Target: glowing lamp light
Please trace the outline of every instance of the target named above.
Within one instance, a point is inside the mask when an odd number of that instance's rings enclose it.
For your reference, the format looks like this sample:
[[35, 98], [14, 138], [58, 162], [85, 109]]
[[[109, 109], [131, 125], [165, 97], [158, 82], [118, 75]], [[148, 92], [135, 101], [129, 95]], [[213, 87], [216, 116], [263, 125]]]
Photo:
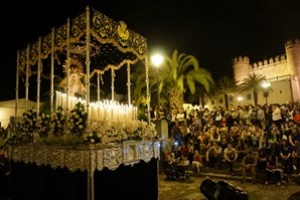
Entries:
[[163, 56], [159, 54], [156, 54], [152, 56], [151, 59], [152, 63], [157, 67], [161, 66], [160, 65], [163, 61]]
[[262, 85], [263, 88], [266, 89], [270, 87], [272, 85], [268, 82], [263, 82]]
[[237, 100], [240, 102], [244, 100], [244, 98], [240, 96], [239, 96], [238, 95]]

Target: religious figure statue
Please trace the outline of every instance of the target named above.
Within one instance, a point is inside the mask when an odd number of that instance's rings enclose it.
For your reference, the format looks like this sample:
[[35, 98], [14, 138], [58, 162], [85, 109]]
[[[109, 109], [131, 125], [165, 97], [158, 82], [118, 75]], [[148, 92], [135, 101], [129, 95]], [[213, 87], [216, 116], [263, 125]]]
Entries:
[[[80, 62], [76, 59], [71, 59], [70, 62], [70, 69], [69, 71], [65, 65], [65, 72], [66, 76], [61, 82], [58, 86], [62, 88], [66, 91], [68, 91], [68, 95], [73, 96], [79, 97], [83, 97], [85, 90], [84, 84], [82, 82], [83, 74], [82, 70], [82, 66]], [[69, 72], [69, 84], [68, 81], [68, 70]]]

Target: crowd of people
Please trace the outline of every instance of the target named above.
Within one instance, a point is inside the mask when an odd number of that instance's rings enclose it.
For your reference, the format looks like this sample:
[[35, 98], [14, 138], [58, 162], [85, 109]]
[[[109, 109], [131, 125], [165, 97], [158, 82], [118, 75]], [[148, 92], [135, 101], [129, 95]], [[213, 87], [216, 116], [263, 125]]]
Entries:
[[169, 124], [169, 136], [172, 140], [171, 144], [165, 151], [165, 162], [175, 164], [184, 161], [189, 161], [190, 166], [198, 173], [201, 171], [201, 167], [214, 168], [221, 169], [226, 162], [228, 173], [235, 176], [234, 165], [239, 163], [244, 181], [248, 172], [250, 172], [252, 180], [255, 183], [256, 172], [264, 172], [266, 175], [265, 185], [274, 180], [278, 186], [281, 184], [281, 178], [285, 175], [300, 174], [300, 103], [291, 103], [282, 105], [278, 104], [252, 106], [252, 105], [232, 107], [228, 109], [221, 107], [215, 107], [210, 110], [208, 108], [198, 109], [192, 108], [183, 112], [174, 111], [167, 117]]

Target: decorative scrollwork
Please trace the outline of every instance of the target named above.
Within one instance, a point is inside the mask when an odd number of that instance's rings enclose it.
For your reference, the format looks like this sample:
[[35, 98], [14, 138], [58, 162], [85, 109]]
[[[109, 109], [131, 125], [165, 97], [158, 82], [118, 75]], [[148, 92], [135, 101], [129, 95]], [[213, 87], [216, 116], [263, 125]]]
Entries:
[[66, 43], [67, 35], [67, 25], [64, 25], [60, 27], [56, 30], [55, 39], [55, 43], [57, 47], [61, 47], [62, 45]]
[[101, 38], [111, 38], [113, 35], [112, 20], [106, 16], [101, 13], [97, 11], [95, 11], [92, 20], [92, 30], [99, 34]]
[[76, 38], [84, 34], [86, 29], [86, 15], [87, 14], [83, 13], [82, 14], [72, 20], [71, 29], [71, 36], [74, 38]]

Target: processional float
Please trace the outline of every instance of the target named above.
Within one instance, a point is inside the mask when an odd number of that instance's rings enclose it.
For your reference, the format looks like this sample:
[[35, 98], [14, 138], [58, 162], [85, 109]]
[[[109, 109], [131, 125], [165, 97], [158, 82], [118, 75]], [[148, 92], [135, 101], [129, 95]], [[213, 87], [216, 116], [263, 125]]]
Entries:
[[[89, 124], [99, 121], [104, 121], [109, 123], [113, 121], [128, 123], [132, 121], [137, 121], [137, 108], [131, 103], [131, 67], [138, 63], [143, 64], [145, 68], [147, 95], [148, 125], [150, 124], [150, 99], [148, 73], [148, 60], [147, 39], [129, 29], [124, 21], [116, 22], [98, 11], [87, 7], [86, 11], [73, 19], [68, 19], [67, 23], [57, 28], [53, 28], [50, 34], [40, 38], [34, 43], [28, 44], [26, 48], [17, 52], [16, 89], [16, 99], [15, 114], [17, 118], [18, 110], [18, 100], [22, 88], [26, 100], [29, 100], [31, 89], [36, 90], [37, 116], [41, 112], [40, 108], [42, 101], [42, 93], [46, 90], [44, 84], [48, 86], [49, 94], [49, 109], [51, 114], [62, 108], [63, 113], [67, 113], [79, 102], [83, 105], [87, 113], [87, 120]], [[27, 163], [35, 163], [40, 166], [49, 165], [54, 168], [61, 167], [67, 167], [70, 171], [81, 170], [88, 170], [87, 193], [87, 200], [94, 200], [94, 171], [106, 168], [114, 170], [121, 164], [132, 165], [142, 160], [148, 162], [151, 158], [159, 158], [159, 142], [152, 140], [135, 143], [124, 143], [114, 146], [89, 146], [70, 149], [63, 146], [34, 144], [15, 144], [10, 146], [10, 158], [14, 161], [19, 161]], [[115, 100], [115, 80], [116, 72], [126, 66], [127, 85], [127, 103], [120, 103]], [[110, 72], [111, 99], [104, 99], [101, 95], [101, 84], [103, 76]], [[91, 100], [91, 85], [95, 88], [97, 99]], [[31, 81], [36, 76], [36, 86], [32, 85]], [[25, 89], [20, 82], [21, 77], [25, 82]], [[29, 109], [25, 102], [25, 111]], [[15, 120], [15, 126], [17, 126], [17, 120]], [[150, 127], [144, 126], [144, 130]]]

